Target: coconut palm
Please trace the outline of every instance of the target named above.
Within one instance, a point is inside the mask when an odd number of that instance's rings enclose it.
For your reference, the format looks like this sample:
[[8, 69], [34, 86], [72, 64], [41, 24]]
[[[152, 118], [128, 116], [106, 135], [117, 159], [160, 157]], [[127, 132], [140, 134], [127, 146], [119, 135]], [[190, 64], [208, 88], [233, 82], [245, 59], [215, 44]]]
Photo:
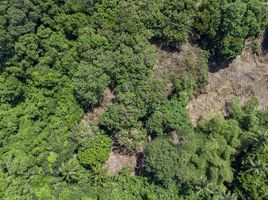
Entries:
[[101, 183], [105, 181], [107, 177], [107, 172], [105, 167], [103, 167], [100, 163], [98, 166], [97, 164], [94, 168], [93, 166], [90, 176], [93, 182], [97, 184]]
[[80, 176], [80, 167], [76, 157], [75, 157], [64, 163], [62, 163], [61, 168], [60, 166], [59, 170], [64, 179], [65, 180], [69, 183], [73, 181], [79, 180]]
[[249, 137], [259, 146], [260, 145], [262, 145], [266, 148], [267, 148], [268, 140], [268, 132], [267, 130], [265, 131], [259, 131], [255, 134]]
[[201, 194], [202, 193], [208, 193], [212, 194], [214, 192], [209, 188], [211, 187], [211, 183], [208, 182], [206, 177], [204, 178], [200, 179], [202, 180], [194, 187], [197, 189], [197, 195]]
[[237, 196], [233, 193], [232, 194], [229, 190], [228, 192], [222, 193], [221, 196], [223, 200], [237, 200]]
[[248, 173], [252, 172], [258, 174], [263, 174], [265, 177], [265, 173], [268, 169], [268, 165], [267, 163], [263, 163], [259, 160], [255, 162], [253, 160], [249, 160], [249, 165], [250, 163], [249, 169], [245, 171]]

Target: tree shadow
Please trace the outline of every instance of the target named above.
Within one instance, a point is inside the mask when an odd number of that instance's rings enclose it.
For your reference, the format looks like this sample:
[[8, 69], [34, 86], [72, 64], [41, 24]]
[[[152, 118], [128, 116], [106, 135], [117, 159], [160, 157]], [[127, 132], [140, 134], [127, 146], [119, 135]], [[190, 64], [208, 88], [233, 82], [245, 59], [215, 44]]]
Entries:
[[145, 165], [145, 157], [144, 152], [140, 152], [136, 154], [137, 160], [137, 164], [135, 170], [135, 174], [136, 176], [140, 176], [144, 175]]
[[214, 73], [216, 73], [222, 69], [224, 69], [228, 67], [229, 65], [233, 60], [234, 59], [229, 59], [221, 57], [222, 56], [218, 56], [214, 55], [216, 56], [211, 56], [209, 59], [209, 72]]
[[264, 53], [268, 53], [268, 29], [267, 29], [264, 35], [264, 38], [261, 44], [262, 48], [264, 52]]
[[177, 46], [171, 45], [166, 42], [163, 40], [155, 38], [153, 38], [149, 40], [151, 44], [153, 44], [160, 48], [160, 49], [164, 50], [168, 52], [174, 53], [175, 52], [179, 52], [182, 50]]

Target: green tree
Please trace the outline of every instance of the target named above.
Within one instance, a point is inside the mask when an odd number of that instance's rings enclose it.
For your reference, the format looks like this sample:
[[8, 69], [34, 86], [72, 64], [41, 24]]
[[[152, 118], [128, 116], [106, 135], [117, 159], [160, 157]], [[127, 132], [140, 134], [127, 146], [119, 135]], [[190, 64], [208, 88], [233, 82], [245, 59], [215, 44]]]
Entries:
[[80, 166], [78, 161], [76, 157], [73, 157], [65, 163], [62, 163], [61, 167], [59, 169], [60, 173], [64, 179], [65, 180], [69, 183], [73, 182], [74, 181], [78, 181], [80, 178]]
[[100, 134], [92, 138], [89, 138], [85, 146], [80, 147], [78, 151], [78, 158], [80, 163], [86, 167], [93, 167], [99, 164], [103, 164], [108, 158], [110, 152], [111, 146], [111, 140], [108, 136]]
[[99, 103], [102, 97], [101, 94], [108, 86], [109, 82], [109, 78], [102, 70], [95, 67], [86, 63], [81, 63], [78, 68], [77, 72], [75, 74], [73, 79], [74, 85], [75, 93], [82, 106], [85, 108], [91, 107], [91, 108], [95, 105]]

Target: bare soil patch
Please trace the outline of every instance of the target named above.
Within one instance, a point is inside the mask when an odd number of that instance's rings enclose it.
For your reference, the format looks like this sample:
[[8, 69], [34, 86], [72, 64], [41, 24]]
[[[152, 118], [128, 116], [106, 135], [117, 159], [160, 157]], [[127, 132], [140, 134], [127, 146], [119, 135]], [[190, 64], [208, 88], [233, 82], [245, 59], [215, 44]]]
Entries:
[[260, 100], [260, 104], [259, 108], [264, 109], [268, 104], [268, 55], [266, 54], [261, 55], [257, 56], [257, 55], [253, 53], [249, 45], [244, 51], [241, 56], [238, 56], [227, 68], [221, 69], [215, 73], [209, 73], [208, 82], [205, 93], [198, 96], [190, 101], [187, 107], [190, 116], [194, 125], [196, 125], [199, 119], [203, 118], [207, 119], [213, 116], [218, 113], [226, 114], [224, 111], [225, 104], [230, 101], [234, 96], [238, 96], [243, 103], [251, 97], [256, 96]]
[[109, 175], [114, 175], [116, 174], [123, 169], [123, 168], [128, 167], [131, 169], [132, 173], [132, 175], [135, 175], [135, 172], [137, 164], [137, 159], [136, 155], [125, 155], [112, 151], [111, 150], [109, 157], [109, 158], [106, 163], [107, 170]]
[[177, 78], [181, 76], [186, 73], [190, 69], [192, 70], [191, 71], [199, 69], [199, 67], [201, 64], [200, 56], [202, 55], [203, 51], [199, 48], [193, 46], [189, 44], [185, 45], [183, 45], [180, 49], [180, 51], [174, 51], [166, 49], [163, 49], [158, 46], [156, 46], [158, 56], [157, 57], [157, 61], [153, 69], [152, 77], [155, 79], [161, 80], [165, 82], [166, 86], [167, 96], [169, 96], [172, 92], [174, 90], [174, 86], [171, 80], [171, 77], [176, 78]]
[[184, 45], [181, 47], [181, 51], [169, 51], [165, 49], [159, 48], [161, 47], [156, 46], [158, 57], [157, 56], [157, 61], [153, 69], [153, 76], [156, 78], [161, 79], [165, 78], [171, 73], [179, 75], [184, 72], [185, 72], [188, 67], [199, 64], [199, 58], [202, 52], [202, 50], [196, 47], [189, 45]]

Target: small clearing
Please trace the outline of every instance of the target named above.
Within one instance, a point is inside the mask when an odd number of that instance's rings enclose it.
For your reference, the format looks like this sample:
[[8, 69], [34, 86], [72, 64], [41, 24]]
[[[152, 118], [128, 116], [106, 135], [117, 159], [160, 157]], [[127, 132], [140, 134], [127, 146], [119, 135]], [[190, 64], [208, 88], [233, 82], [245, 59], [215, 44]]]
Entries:
[[226, 115], [224, 108], [227, 102], [231, 101], [234, 96], [240, 97], [242, 104], [252, 96], [256, 96], [260, 100], [260, 104], [259, 108], [264, 109], [268, 104], [268, 55], [263, 53], [263, 54], [258, 56], [252, 52], [249, 44], [248, 46], [244, 51], [241, 56], [238, 56], [227, 68], [221, 69], [217, 72], [213, 73], [209, 73], [208, 82], [205, 93], [198, 96], [190, 101], [187, 107], [190, 116], [194, 125], [196, 125], [199, 120], [203, 118], [208, 119], [214, 116], [219, 113]]
[[129, 168], [131, 169], [132, 175], [136, 175], [135, 174], [137, 163], [137, 159], [136, 155], [128, 155], [120, 154], [114, 151], [111, 151], [109, 157], [109, 158], [106, 163], [107, 170], [109, 175], [114, 175], [116, 174], [124, 168], [128, 167]]
[[188, 45], [183, 45], [180, 50], [181, 51], [174, 51], [166, 49], [163, 49], [156, 45], [157, 54], [158, 54], [156, 63], [154, 67], [153, 66], [153, 71], [152, 75], [154, 79], [165, 81], [166, 85], [167, 97], [174, 90], [174, 86], [171, 80], [171, 77], [176, 77], [177, 78], [184, 74], [188, 71], [190, 66], [191, 67], [193, 71], [194, 70], [198, 69], [201, 64], [200, 56], [201, 56], [203, 52], [200, 48], [187, 44]]

